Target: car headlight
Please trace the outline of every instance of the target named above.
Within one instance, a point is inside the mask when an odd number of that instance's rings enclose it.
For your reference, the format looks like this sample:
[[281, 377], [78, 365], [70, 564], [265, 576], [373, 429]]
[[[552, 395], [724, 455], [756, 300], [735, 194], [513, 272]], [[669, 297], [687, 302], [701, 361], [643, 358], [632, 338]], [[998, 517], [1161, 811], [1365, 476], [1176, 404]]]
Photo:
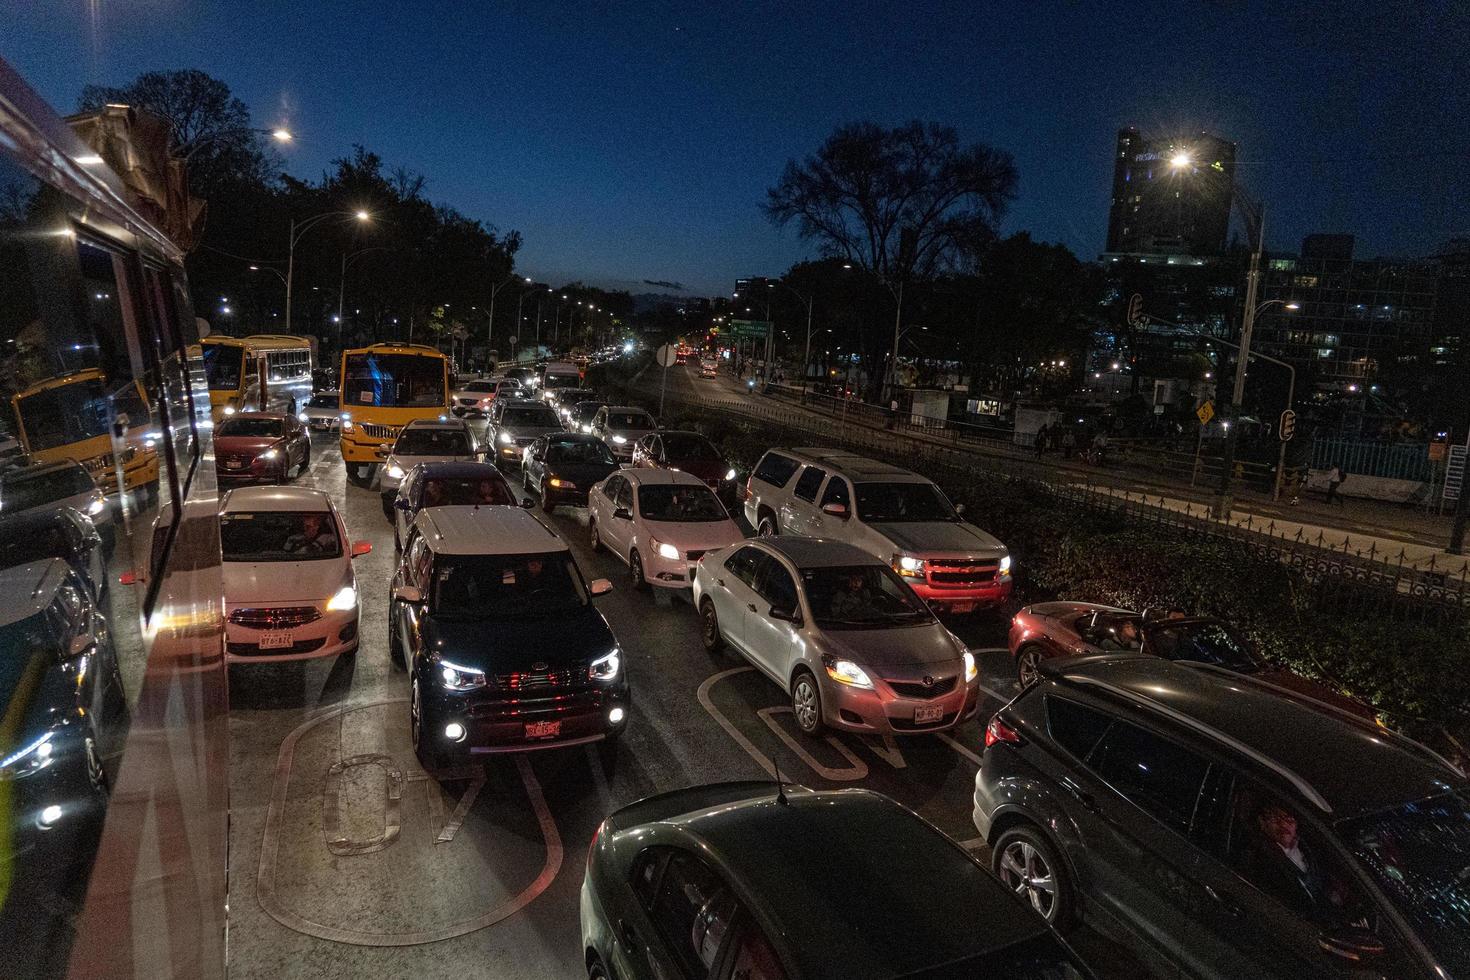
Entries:
[[227, 405], [222, 409], [222, 414], [228, 416], [232, 415], [236, 413], [236, 408], [231, 405]]
[[310, 421], [310, 418], [306, 412], [303, 411], [298, 413], [298, 418], [300, 422], [307, 423]]
[[326, 611], [350, 611], [356, 608], [358, 604], [358, 594], [354, 586], [347, 585], [338, 590], [326, 603]]
[[670, 560], [677, 560], [681, 557], [681, 553], [676, 547], [671, 544], [658, 542], [654, 540], [655, 549], [660, 557]]
[[924, 576], [925, 564], [923, 559], [908, 555], [896, 555], [893, 564], [895, 569], [902, 576], [920, 578]]
[[259, 455], [257, 458], [262, 461], [272, 461], [279, 457], [279, 450], [272, 448], [274, 449], [269, 449]]
[[401, 480], [405, 475], [403, 469], [395, 462], [388, 465], [385, 472], [387, 477], [396, 480]]
[[555, 488], [571, 487], [573, 484], [556, 477], [552, 477], [548, 479], [549, 485]]
[[966, 683], [973, 681], [977, 678], [978, 672], [974, 656], [971, 652], [967, 650], [962, 655], [964, 666], [964, 675]]
[[513, 443], [515, 439], [507, 432], [503, 431], [498, 434], [498, 441], [503, 444], [509, 445]]
[[614, 443], [619, 445], [624, 444], [628, 441], [627, 438], [621, 435], [614, 434], [611, 438]]
[[453, 691], [466, 691], [486, 686], [486, 676], [483, 670], [460, 666], [449, 662], [441, 660], [438, 665], [443, 686], [447, 689]]
[[620, 649], [616, 647], [608, 653], [603, 656], [592, 661], [589, 667], [589, 678], [596, 680], [608, 681], [617, 677], [621, 667]]
[[823, 656], [823, 662], [828, 674], [834, 681], [853, 687], [863, 689], [872, 689], [873, 685], [871, 680], [863, 669], [855, 663], [849, 660], [839, 659], [829, 656]]
[[1011, 556], [1005, 555], [1000, 559], [999, 566], [999, 574], [1002, 576], [1007, 576], [1011, 574], [1012, 561]]
[[87, 514], [94, 517], [100, 515], [105, 509], [105, 499], [99, 496], [88, 505], [87, 510]]
[[54, 732], [48, 732], [30, 743], [0, 760], [0, 779], [8, 779], [25, 775], [35, 770], [43, 768], [49, 763], [55, 748], [51, 743]]
[[733, 468], [728, 469], [723, 478], [726, 481], [734, 481], [737, 476], [736, 470]]

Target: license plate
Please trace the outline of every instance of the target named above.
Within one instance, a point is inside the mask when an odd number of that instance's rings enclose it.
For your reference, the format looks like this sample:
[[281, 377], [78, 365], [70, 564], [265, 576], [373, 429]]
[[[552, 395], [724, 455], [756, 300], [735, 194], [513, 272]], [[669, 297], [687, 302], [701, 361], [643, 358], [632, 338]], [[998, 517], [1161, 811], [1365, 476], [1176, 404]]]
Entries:
[[232, 460], [227, 460], [225, 463], [226, 468], [234, 470], [242, 469], [245, 465], [242, 461]]
[[914, 714], [914, 724], [920, 724], [934, 722], [938, 721], [942, 719], [944, 710], [942, 705], [916, 707]]
[[525, 738], [543, 738], [554, 737], [560, 734], [562, 724], [560, 720], [554, 721], [541, 721], [526, 723], [525, 728]]
[[293, 647], [294, 643], [292, 634], [285, 632], [268, 632], [260, 634], [259, 643], [259, 649], [281, 649]]
[[973, 602], [957, 602], [950, 605], [951, 611], [956, 614], [966, 614], [974, 611], [976, 604]]

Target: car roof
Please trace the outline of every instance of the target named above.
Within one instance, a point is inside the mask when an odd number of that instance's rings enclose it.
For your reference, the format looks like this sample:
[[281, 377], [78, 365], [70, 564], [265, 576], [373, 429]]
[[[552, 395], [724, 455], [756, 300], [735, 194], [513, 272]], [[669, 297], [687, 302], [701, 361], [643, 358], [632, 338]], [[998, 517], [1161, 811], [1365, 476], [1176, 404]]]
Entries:
[[886, 479], [901, 482], [916, 482], [931, 483], [929, 479], [918, 474], [883, 462], [856, 455], [846, 450], [815, 447], [798, 447], [789, 449], [776, 449], [772, 451], [792, 456], [803, 462], [815, 464], [822, 468], [846, 477], [856, 482], [875, 479]]
[[56, 589], [64, 579], [68, 566], [60, 558], [50, 558], [0, 569], [0, 626], [7, 626], [37, 614], [48, 606]]
[[1089, 691], [1110, 701], [1130, 703], [1251, 759], [1270, 776], [1293, 787], [1321, 812], [1335, 819], [1369, 812], [1443, 791], [1451, 783], [1466, 785], [1464, 777], [1427, 748], [1334, 707], [1261, 680], [1208, 665], [1133, 654], [1118, 654], [1044, 661], [1042, 672], [1062, 687]]
[[790, 791], [782, 803], [771, 789], [755, 797], [705, 808], [668, 821], [699, 843], [725, 875], [743, 887], [752, 903], [772, 921], [803, 976], [892, 977], [933, 969], [1045, 934], [1047, 926], [956, 844], [897, 802], [870, 790], [850, 789], [824, 792]]
[[415, 419], [406, 423], [402, 431], [430, 429], [457, 430], [468, 430], [468, 424], [461, 419], [453, 418], [446, 419]]
[[705, 482], [692, 474], [677, 470], [658, 468], [628, 468], [619, 471], [619, 474], [630, 480], [635, 486], [670, 485], [681, 485], [706, 487]]
[[262, 486], [238, 487], [227, 492], [220, 508], [220, 513], [265, 512], [307, 512], [320, 511], [327, 512], [332, 510], [330, 499], [324, 491], [306, 486]]
[[486, 555], [543, 553], [569, 550], [567, 544], [549, 528], [528, 511], [519, 507], [462, 505], [425, 507], [414, 522], [434, 552], [443, 555]]
[[11, 468], [0, 473], [0, 482], [8, 482], [12, 480], [25, 481], [42, 478], [59, 472], [80, 469], [87, 472], [81, 463], [73, 459], [68, 458], [49, 462], [39, 462]]
[[505, 477], [493, 463], [468, 460], [445, 460], [417, 464], [414, 468], [425, 478], [454, 477], [492, 479], [505, 481]]
[[799, 568], [830, 567], [838, 566], [884, 564], [879, 559], [849, 543], [825, 538], [779, 536], [756, 539], [759, 544], [785, 557]]

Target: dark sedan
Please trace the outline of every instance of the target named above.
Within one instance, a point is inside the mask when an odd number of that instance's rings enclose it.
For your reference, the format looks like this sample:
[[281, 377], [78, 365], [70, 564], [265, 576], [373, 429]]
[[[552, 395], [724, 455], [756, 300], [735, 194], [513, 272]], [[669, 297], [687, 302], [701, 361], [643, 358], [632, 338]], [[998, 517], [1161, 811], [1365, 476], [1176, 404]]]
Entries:
[[671, 469], [689, 473], [700, 479], [728, 504], [733, 503], [736, 473], [710, 440], [699, 432], [671, 430], [646, 435], [635, 445], [632, 463], [636, 467]]
[[562, 433], [539, 437], [526, 449], [522, 469], [524, 489], [540, 494], [543, 510], [550, 512], [559, 504], [586, 506], [590, 488], [618, 469], [619, 465], [606, 445], [594, 436], [574, 433]]
[[731, 977], [735, 978], [840, 977], [849, 980], [982, 977], [1075, 980], [1093, 976], [1056, 933], [963, 849], [927, 822], [885, 796], [866, 790], [819, 792], [767, 782], [736, 782], [694, 787], [649, 798], [612, 813], [600, 827], [590, 849], [580, 902], [583, 954], [592, 978]]
[[1140, 652], [1170, 660], [1202, 662], [1258, 678], [1372, 721], [1377, 717], [1371, 708], [1328, 685], [1303, 677], [1264, 658], [1250, 641], [1221, 620], [1152, 610], [1142, 613], [1094, 603], [1060, 601], [1034, 604], [1021, 609], [1013, 618], [1007, 646], [1016, 662], [1019, 682], [1026, 687], [1036, 679], [1038, 666], [1044, 658], [1115, 652]]

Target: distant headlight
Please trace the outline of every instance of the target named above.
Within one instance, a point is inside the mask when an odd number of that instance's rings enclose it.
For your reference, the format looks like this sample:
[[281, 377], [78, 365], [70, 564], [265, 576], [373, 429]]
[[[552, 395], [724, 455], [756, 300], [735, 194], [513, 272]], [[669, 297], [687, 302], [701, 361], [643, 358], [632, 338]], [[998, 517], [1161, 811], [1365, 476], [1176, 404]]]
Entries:
[[466, 691], [486, 686], [486, 676], [484, 672], [473, 668], [465, 667], [441, 660], [439, 666], [441, 679], [444, 687], [453, 691]]
[[976, 679], [978, 675], [978, 672], [974, 656], [970, 651], [964, 651], [963, 656], [965, 681], [967, 683]]
[[616, 435], [616, 434], [611, 437], [613, 442], [620, 445], [624, 444], [628, 441], [627, 438], [621, 435]]
[[349, 585], [341, 588], [326, 604], [326, 611], [349, 611], [356, 608], [358, 604], [358, 596], [356, 588]]
[[1012, 564], [1011, 556], [1005, 555], [1000, 559], [999, 568], [999, 574], [1003, 576], [1010, 575]]
[[498, 441], [507, 445], [513, 444], [514, 438], [508, 433], [503, 431], [498, 434]]
[[105, 500], [100, 497], [91, 502], [87, 508], [87, 514], [94, 517], [99, 515], [105, 510]]
[[236, 407], [228, 405], [223, 408], [222, 413], [227, 416], [232, 415], [236, 413]]
[[548, 478], [548, 483], [555, 488], [561, 488], [574, 486], [570, 482], [554, 477]]
[[280, 454], [278, 450], [273, 448], [274, 449], [269, 449], [259, 455], [256, 459], [263, 461], [272, 461], [279, 457]]
[[589, 677], [596, 680], [608, 681], [616, 678], [620, 670], [620, 648], [614, 647], [610, 652], [592, 662], [589, 666]]
[[298, 413], [298, 418], [300, 422], [306, 423], [310, 421], [310, 418], [306, 412], [303, 411]]
[[837, 659], [830, 656], [823, 656], [823, 662], [828, 674], [836, 682], [857, 688], [866, 689], [873, 689], [872, 682], [864, 670], [852, 661]]
[[671, 544], [654, 541], [658, 555], [663, 558], [670, 560], [677, 560], [681, 557], [681, 553], [676, 547]]
[[387, 468], [385, 472], [390, 479], [401, 480], [405, 475], [403, 470], [397, 463], [391, 463]]
[[726, 481], [734, 481], [737, 476], [736, 470], [733, 468], [728, 469], [723, 478]]

